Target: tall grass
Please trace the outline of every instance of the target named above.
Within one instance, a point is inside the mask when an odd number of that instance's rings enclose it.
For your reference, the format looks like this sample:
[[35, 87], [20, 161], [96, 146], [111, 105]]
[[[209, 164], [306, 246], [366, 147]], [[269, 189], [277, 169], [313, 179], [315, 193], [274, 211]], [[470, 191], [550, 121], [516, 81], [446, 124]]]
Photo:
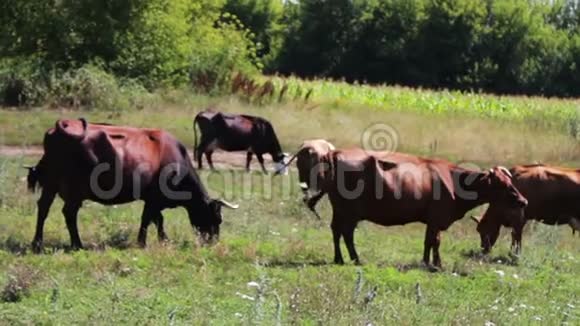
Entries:
[[522, 122], [534, 127], [552, 128], [561, 130], [562, 128], [571, 132], [576, 130], [576, 135], [580, 118], [580, 100], [574, 99], [554, 99], [539, 97], [515, 96], [500, 96], [458, 91], [420, 89], [396, 86], [359, 84], [350, 84], [345, 82], [321, 79], [311, 80], [305, 80], [294, 78], [267, 77], [275, 84], [277, 90], [287, 85], [290, 99], [293, 95], [311, 92], [310, 99], [315, 102], [329, 103], [337, 108], [346, 107], [361, 107], [397, 111], [444, 115], [457, 115], [476, 118], [488, 118], [500, 121], [511, 121]]

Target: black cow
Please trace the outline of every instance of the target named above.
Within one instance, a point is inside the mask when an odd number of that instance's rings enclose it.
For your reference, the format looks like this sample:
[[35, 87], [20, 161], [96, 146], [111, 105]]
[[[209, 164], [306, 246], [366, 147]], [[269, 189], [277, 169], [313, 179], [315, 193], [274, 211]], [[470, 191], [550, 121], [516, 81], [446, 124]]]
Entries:
[[[282, 150], [275, 132], [270, 122], [263, 118], [247, 115], [229, 114], [218, 112], [211, 110], [206, 110], [197, 114], [193, 122], [194, 133], [195, 141], [194, 156], [198, 163], [198, 168], [202, 169], [202, 155], [205, 153], [209, 166], [213, 170], [212, 154], [217, 148], [227, 151], [247, 151], [246, 166], [246, 170], [250, 171], [250, 163], [255, 153], [264, 173], [267, 173], [264, 163], [263, 154], [270, 154], [277, 166], [276, 170], [280, 169], [284, 169], [284, 159], [287, 155]], [[196, 123], [200, 130], [201, 138], [198, 146], [197, 136]]]

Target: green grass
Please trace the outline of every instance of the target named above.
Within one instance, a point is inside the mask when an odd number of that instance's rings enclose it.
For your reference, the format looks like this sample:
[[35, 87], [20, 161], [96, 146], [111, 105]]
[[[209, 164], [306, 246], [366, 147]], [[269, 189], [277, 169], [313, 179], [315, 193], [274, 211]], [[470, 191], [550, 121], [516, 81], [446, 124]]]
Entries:
[[[319, 222], [302, 205], [294, 171], [288, 177], [272, 177], [234, 172], [231, 188], [223, 184], [233, 174], [201, 174], [212, 193], [241, 204], [237, 211], [225, 211], [220, 243], [210, 247], [199, 246], [183, 210], [166, 210], [166, 228], [172, 242], [164, 245], [157, 244], [154, 227], [150, 228], [147, 250], [135, 248], [142, 203], [107, 208], [87, 201], [80, 213], [79, 228], [87, 251], [67, 252], [69, 237], [60, 210], [63, 203], [55, 202], [45, 228], [46, 253], [38, 256], [27, 252], [34, 232], [37, 196], [25, 192], [25, 171], [18, 166], [36, 161], [33, 157], [0, 157], [0, 291], [21, 295], [18, 303], [0, 303], [0, 324], [233, 324], [429, 325], [434, 324], [482, 325], [486, 323], [546, 325], [579, 324], [578, 303], [580, 259], [578, 240], [572, 236], [569, 228], [532, 224], [525, 230], [523, 254], [515, 266], [509, 254], [510, 235], [506, 229], [490, 257], [478, 258], [479, 237], [471, 220], [459, 220], [443, 236], [441, 251], [445, 271], [433, 274], [420, 267], [425, 226], [418, 224], [386, 228], [362, 222], [354, 236], [363, 267], [331, 265], [333, 253], [329, 203], [324, 199], [319, 208], [324, 221]], [[327, 81], [306, 82], [289, 78], [290, 89], [284, 101], [257, 106], [234, 97], [209, 98], [172, 90], [155, 96], [139, 110], [117, 112], [77, 111], [37, 108], [26, 110], [4, 109], [0, 111], [0, 144], [25, 146], [41, 144], [43, 134], [58, 118], [83, 116], [92, 121], [168, 129], [189, 147], [193, 146], [192, 119], [197, 112], [211, 105], [228, 112], [242, 112], [266, 117], [272, 122], [286, 151], [294, 151], [303, 139], [324, 137], [340, 147], [359, 146], [366, 130], [375, 123], [389, 124], [394, 132], [395, 146], [389, 149], [481, 165], [539, 162], [577, 166], [580, 161], [578, 101], [519, 97], [500, 97], [388, 87], [353, 86]], [[305, 95], [309, 88], [315, 89], [307, 102], [294, 98]], [[275, 79], [277, 90], [282, 81]]]
[[[136, 236], [142, 203], [107, 208], [87, 202], [80, 213], [79, 224], [82, 239], [89, 250], [78, 252], [63, 251], [69, 241], [58, 201], [53, 207], [45, 228], [46, 254], [36, 255], [25, 252], [34, 232], [36, 195], [25, 193], [24, 170], [18, 167], [34, 158], [0, 158], [0, 287], [4, 287], [12, 279], [22, 279], [28, 293], [15, 303], [0, 303], [0, 319], [3, 324], [208, 324], [336, 324], [340, 325], [483, 324], [488, 320], [498, 324], [530, 324], [535, 325], [578, 324], [580, 316], [578, 310], [580, 251], [568, 227], [555, 228], [536, 224], [526, 230], [523, 255], [516, 266], [508, 264], [509, 234], [505, 231], [490, 258], [481, 260], [472, 256], [479, 243], [473, 222], [466, 219], [455, 224], [443, 235], [442, 256], [445, 269], [442, 273], [431, 273], [419, 267], [425, 226], [417, 224], [388, 228], [362, 223], [355, 233], [355, 241], [364, 265], [360, 268], [351, 264], [336, 266], [332, 264], [332, 237], [328, 227], [330, 206], [325, 199], [321, 204], [322, 222], [318, 222], [301, 204], [294, 173], [287, 177], [266, 178], [260, 174], [239, 175], [227, 198], [240, 203], [240, 209], [225, 211], [220, 243], [210, 247], [199, 246], [183, 209], [165, 211], [166, 228], [172, 241], [166, 245], [157, 244], [154, 227], [150, 228], [148, 249], [136, 249]], [[219, 175], [203, 173], [213, 195], [223, 194], [225, 189]], [[374, 289], [376, 297], [364, 300]], [[417, 283], [422, 294], [418, 300]]]

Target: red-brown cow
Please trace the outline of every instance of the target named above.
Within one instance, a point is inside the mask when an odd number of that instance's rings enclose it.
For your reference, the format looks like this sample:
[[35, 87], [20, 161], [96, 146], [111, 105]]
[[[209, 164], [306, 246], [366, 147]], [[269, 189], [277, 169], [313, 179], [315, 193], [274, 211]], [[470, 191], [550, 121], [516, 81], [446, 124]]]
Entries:
[[568, 224], [575, 230], [580, 230], [580, 170], [535, 164], [535, 165], [514, 166], [511, 170], [513, 185], [528, 199], [529, 203], [522, 216], [519, 211], [500, 205], [490, 205], [481, 219], [473, 218], [478, 224], [477, 229], [481, 237], [481, 245], [484, 253], [488, 253], [498, 238], [501, 226], [512, 227], [512, 250], [519, 254], [521, 249], [522, 232], [527, 220], [537, 220], [550, 225]]
[[74, 249], [83, 248], [77, 229], [77, 213], [85, 199], [108, 205], [121, 204], [141, 199], [145, 202], [138, 239], [139, 244], [146, 246], [146, 231], [151, 221], [156, 224], [160, 240], [166, 239], [161, 211], [166, 208], [183, 207], [187, 209], [192, 226], [211, 238], [219, 235], [219, 227], [222, 221], [221, 206], [236, 207], [222, 200], [211, 199], [192, 165], [184, 146], [168, 133], [158, 129], [142, 129], [96, 124], [89, 124], [83, 119], [79, 120], [58, 120], [54, 128], [47, 131], [44, 138], [44, 154], [38, 164], [29, 170], [28, 185], [32, 192], [38, 184], [43, 189], [38, 204], [38, 213], [36, 231], [32, 244], [33, 250], [40, 252], [43, 240], [43, 226], [53, 200], [57, 194], [64, 200], [63, 212], [71, 240], [71, 245]]
[[342, 265], [343, 259], [340, 249], [340, 237], [344, 238], [350, 257], [356, 263], [360, 262], [354, 244], [354, 230], [360, 220], [367, 220], [384, 226], [401, 225], [413, 222], [420, 222], [427, 225], [423, 259], [424, 264], [429, 264], [431, 251], [433, 251], [433, 264], [438, 267], [442, 266], [439, 251], [441, 237], [440, 233], [475, 207], [490, 202], [499, 202], [519, 207], [526, 206], [526, 200], [511, 183], [510, 178], [504, 167], [497, 167], [485, 172], [481, 172], [465, 169], [443, 160], [426, 159], [399, 153], [368, 152], [360, 149], [332, 151], [325, 158], [326, 167], [323, 188], [328, 195], [333, 209], [331, 227], [333, 235], [335, 252], [334, 262]]

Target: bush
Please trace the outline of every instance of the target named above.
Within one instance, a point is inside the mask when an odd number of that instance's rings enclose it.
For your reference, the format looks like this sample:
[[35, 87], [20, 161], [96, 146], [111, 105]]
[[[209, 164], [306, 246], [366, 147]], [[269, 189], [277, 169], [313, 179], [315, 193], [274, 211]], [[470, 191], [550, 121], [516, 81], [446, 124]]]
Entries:
[[100, 65], [88, 64], [79, 68], [64, 71], [55, 69], [47, 72], [39, 65], [25, 61], [10, 60], [4, 63], [4, 66], [13, 65], [19, 69], [5, 69], [0, 72], [0, 89], [3, 95], [3, 105], [12, 106], [31, 106], [44, 104], [55, 107], [65, 107], [75, 109], [97, 109], [109, 111], [120, 111], [137, 108], [141, 108], [148, 102], [152, 101], [153, 95], [137, 82], [133, 80], [126, 80], [120, 83], [114, 75], [107, 72]]

